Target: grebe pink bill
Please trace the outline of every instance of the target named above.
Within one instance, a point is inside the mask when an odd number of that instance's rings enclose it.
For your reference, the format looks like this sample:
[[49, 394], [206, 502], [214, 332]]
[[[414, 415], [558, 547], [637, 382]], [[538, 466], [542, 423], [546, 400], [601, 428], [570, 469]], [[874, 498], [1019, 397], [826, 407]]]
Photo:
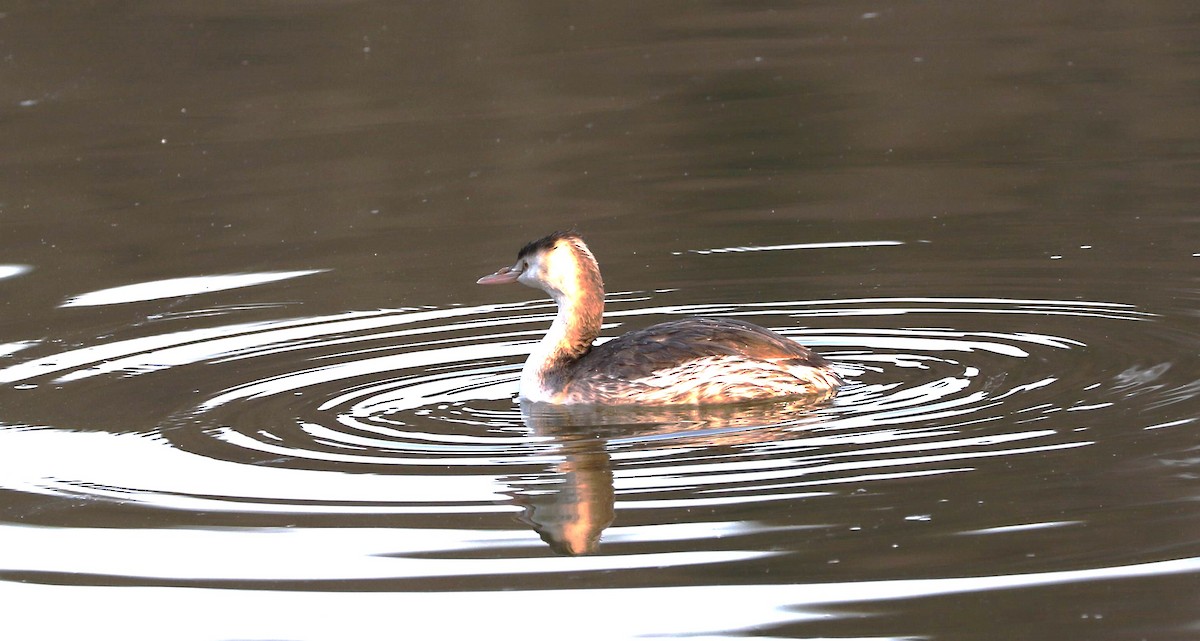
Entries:
[[560, 404], [631, 405], [718, 404], [805, 397], [815, 400], [831, 397], [842, 381], [824, 358], [807, 348], [768, 329], [750, 323], [726, 318], [688, 318], [673, 320], [627, 333], [598, 345], [593, 344], [601, 329], [604, 301], [604, 289], [598, 263], [578, 234], [557, 232], [523, 246], [515, 264], [479, 279], [478, 284], [504, 284], [516, 282], [545, 291], [557, 304], [557, 314], [545, 337], [536, 345], [522, 370], [518, 396], [528, 401]]

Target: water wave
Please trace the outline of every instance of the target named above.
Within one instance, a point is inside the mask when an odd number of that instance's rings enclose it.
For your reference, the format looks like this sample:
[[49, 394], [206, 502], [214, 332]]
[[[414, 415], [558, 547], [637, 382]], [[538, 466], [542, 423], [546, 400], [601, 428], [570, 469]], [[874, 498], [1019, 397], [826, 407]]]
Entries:
[[[1112, 404], [1103, 397], [1152, 377], [1130, 361], [1118, 375], [1077, 366], [1092, 337], [1105, 334], [1108, 324], [1152, 321], [1148, 313], [1117, 303], [973, 298], [866, 299], [714, 305], [650, 304], [670, 293], [614, 295], [604, 334], [680, 315], [738, 316], [760, 323], [822, 351], [850, 382], [830, 404], [796, 402], [724, 408], [597, 409], [532, 407], [514, 401], [521, 363], [550, 320], [553, 308], [545, 301], [466, 307], [381, 310], [218, 326], [116, 340], [37, 356], [0, 368], [0, 381], [22, 389], [28, 404], [60, 402], [63, 386], [140, 388], [191, 402], [154, 418], [155, 429], [121, 433], [81, 424], [27, 423], [0, 428], [1, 486], [25, 492], [137, 503], [157, 508], [245, 513], [465, 514], [514, 513], [559, 552], [592, 552], [617, 509], [671, 511], [804, 499], [884, 480], [966, 474], [986, 459], [1018, 457], [1092, 445], [1085, 433], [1042, 423], [1057, 412], [1099, 412]], [[896, 316], [914, 319], [911, 327], [897, 327]], [[75, 460], [61, 456], [70, 451], [90, 453]], [[1036, 322], [1005, 323], [1017, 314]]]

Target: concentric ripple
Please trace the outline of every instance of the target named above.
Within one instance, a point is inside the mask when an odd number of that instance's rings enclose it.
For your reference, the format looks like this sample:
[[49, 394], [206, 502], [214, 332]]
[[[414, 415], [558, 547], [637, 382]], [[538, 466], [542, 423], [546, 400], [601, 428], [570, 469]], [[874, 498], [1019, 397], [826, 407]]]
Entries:
[[[513, 401], [521, 363], [552, 317], [552, 306], [544, 301], [489, 306], [384, 310], [221, 326], [142, 336], [39, 355], [47, 346], [26, 347], [29, 358], [0, 370], [0, 380], [21, 394], [29, 419], [0, 432], [0, 451], [25, 453], [1, 466], [0, 483], [11, 489], [42, 494], [116, 500], [160, 508], [249, 513], [439, 514], [513, 512], [562, 552], [590, 551], [619, 508], [673, 511], [819, 496], [851, 483], [968, 472], [982, 460], [1089, 446], [1087, 433], [1047, 420], [1059, 413], [1101, 411], [1147, 376], [1134, 362], [1114, 362], [1089, 372], [1088, 341], [1118, 324], [1151, 321], [1153, 315], [1115, 303], [1003, 299], [867, 299], [716, 305], [670, 305], [671, 292], [611, 296], [605, 336], [679, 315], [736, 316], [771, 327], [829, 356], [849, 383], [832, 402], [811, 406], [796, 402], [742, 407], [599, 410], [523, 406]], [[114, 389], [189, 401], [189, 405], [148, 420], [154, 429], [113, 430], [96, 400]], [[87, 420], [47, 419], [67, 388]], [[63, 451], [88, 451], [77, 460], [63, 460]], [[38, 451], [55, 453], [52, 459], [27, 456]], [[1173, 391], [1159, 390], [1163, 403]]]

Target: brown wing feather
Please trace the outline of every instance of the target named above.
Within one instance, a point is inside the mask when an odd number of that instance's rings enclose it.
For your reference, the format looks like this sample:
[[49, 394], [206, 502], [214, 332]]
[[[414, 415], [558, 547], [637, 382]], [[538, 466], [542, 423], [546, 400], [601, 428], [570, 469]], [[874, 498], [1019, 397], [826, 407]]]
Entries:
[[656, 371], [706, 357], [728, 355], [766, 361], [783, 361], [789, 364], [823, 367], [828, 363], [822, 357], [809, 349], [772, 331], [743, 321], [721, 318], [687, 318], [662, 323], [640, 330], [633, 331], [591, 349], [573, 369], [572, 379], [590, 378], [627, 381], [646, 377]]

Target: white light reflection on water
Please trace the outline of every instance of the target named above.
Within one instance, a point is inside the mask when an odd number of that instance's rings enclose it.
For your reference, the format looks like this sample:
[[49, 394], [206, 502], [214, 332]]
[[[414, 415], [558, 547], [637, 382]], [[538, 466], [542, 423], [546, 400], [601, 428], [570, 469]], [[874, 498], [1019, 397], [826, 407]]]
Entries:
[[[647, 567], [660, 568], [744, 561], [775, 556], [777, 552], [736, 550], [686, 551], [628, 555], [574, 557], [564, 564], [559, 557], [519, 555], [506, 558], [440, 557], [435, 555], [467, 552], [485, 546], [491, 549], [533, 547], [528, 532], [401, 528], [128, 529], [38, 527], [0, 524], [0, 573], [22, 571], [168, 579], [192, 582], [209, 580], [316, 581], [372, 579], [424, 579], [446, 577], [472, 577], [575, 572], [598, 572]], [[719, 535], [722, 530], [703, 523], [703, 537]], [[220, 550], [220, 554], [180, 554], [181, 550]]]
[[322, 272], [327, 270], [316, 269], [294, 271], [195, 276], [161, 280], [127, 285], [85, 293], [70, 298], [59, 306], [63, 307], [75, 307], [107, 305], [188, 296], [281, 281]]
[[[483, 465], [552, 463], [554, 456], [523, 454], [516, 456], [497, 448], [493, 460], [448, 455], [432, 457], [374, 457], [358, 452], [347, 456], [324, 452], [313, 458], [433, 468], [452, 467], [463, 471], [452, 475], [424, 475], [408, 470], [403, 474], [373, 475], [250, 465], [195, 456], [152, 436], [39, 428], [0, 428], [0, 488], [57, 496], [85, 496], [143, 503], [167, 509], [225, 512], [286, 512], [320, 514], [430, 514], [514, 512], [516, 508], [508, 504], [505, 483], [493, 474], [469, 471]], [[1082, 447], [1091, 442], [1045, 443], [1024, 448], [984, 449], [985, 445], [1054, 435], [1049, 431], [861, 450], [846, 454], [861, 460], [828, 462], [836, 453], [794, 458], [782, 470], [775, 466], [761, 470], [761, 462], [717, 460], [707, 463], [650, 465], [621, 471], [614, 482], [617, 491], [651, 490], [662, 492], [683, 487], [701, 488], [734, 482], [744, 489], [727, 498], [698, 495], [671, 504], [688, 507], [736, 502], [745, 504], [820, 496], [813, 488], [862, 481], [866, 476], [845, 474], [882, 468], [902, 468], [886, 478], [903, 478], [970, 471], [969, 467], [947, 466], [939, 470], [928, 470], [929, 465]], [[306, 454], [295, 447], [274, 446], [227, 431], [222, 437], [247, 448], [293, 458]], [[628, 497], [620, 501], [622, 507], [666, 506], [661, 499]], [[967, 447], [967, 452], [910, 456], [891, 455], [933, 449]], [[804, 492], [762, 494], [765, 484], [772, 489], [807, 488]], [[161, 469], [172, 469], [172, 475], [162, 475]], [[625, 458], [616, 452], [614, 461]]]
[[39, 343], [38, 341], [34, 341], [20, 341], [9, 343], [0, 343], [0, 357], [10, 355]]
[[203, 511], [301, 512], [316, 513], [408, 513], [503, 512], [514, 511], [491, 477], [465, 474], [428, 476], [417, 474], [372, 475], [258, 466], [202, 457], [177, 449], [161, 439], [145, 435], [71, 431], [51, 428], [0, 427], [0, 487], [24, 492], [62, 496], [83, 496], [149, 503], [161, 508]]
[[[422, 312], [407, 310], [384, 310], [365, 312], [350, 312], [322, 317], [239, 324], [184, 331], [105, 343], [37, 359], [0, 369], [0, 382], [12, 382], [89, 365], [59, 378], [56, 382], [66, 382], [110, 372], [142, 373], [208, 359], [230, 359], [251, 354], [277, 352], [281, 346], [323, 335], [351, 332], [365, 332], [384, 327], [471, 314], [506, 308], [508, 306], [486, 306], [473, 308], [456, 308]], [[357, 340], [379, 339], [378, 333]]]
[[[476, 344], [356, 360], [285, 375], [241, 387], [213, 398], [201, 407], [206, 410], [240, 399], [255, 398], [306, 388], [314, 384], [353, 378], [373, 373], [412, 368], [421, 368], [473, 359], [489, 359], [527, 354], [528, 348], [508, 343]], [[474, 378], [475, 386], [465, 386], [460, 372], [459, 377], [439, 385], [426, 383], [426, 389], [414, 389], [409, 385], [397, 399], [418, 397], [425, 399], [431, 398], [430, 392], [442, 392], [437, 395], [438, 402], [451, 402], [483, 398], [497, 399], [511, 398], [516, 390], [512, 385], [488, 385], [487, 381], [496, 381], [497, 377]], [[451, 390], [465, 388], [456, 397]], [[329, 402], [323, 408], [333, 406]], [[372, 397], [377, 402], [381, 399]]]
[[0, 264], [0, 279], [5, 279], [15, 277], [26, 273], [32, 270], [32, 267], [27, 265], [13, 264]]
[[[847, 616], [824, 609], [841, 604], [889, 601], [1073, 583], [1089, 583], [1200, 572], [1200, 558], [1190, 557], [1146, 563], [1064, 571], [936, 579], [861, 581], [838, 583], [552, 590], [388, 592], [150, 587], [68, 586], [0, 581], [0, 601], [12, 605], [5, 622], [25, 631], [21, 638], [31, 640], [91, 637], [99, 629], [118, 629], [125, 640], [161, 639], [163, 620], [187, 621], [189, 625], [172, 627], [171, 638], [176, 641], [266, 638], [298, 641], [342, 639], [394, 639], [401, 624], [405, 635], [452, 632], [484, 639], [528, 639], [532, 630], [574, 630], [594, 638], [621, 639], [648, 636], [715, 637], [788, 623]], [[47, 617], [39, 603], [70, 611], [71, 616]], [[580, 559], [552, 559], [563, 568]], [[132, 604], [151, 616], [130, 616]]]
[[[151, 417], [157, 429], [179, 429], [228, 446], [229, 461], [184, 450], [167, 431], [136, 435], [47, 428], [0, 430], [0, 485], [39, 493], [100, 496], [176, 509], [321, 513], [510, 512], [508, 482], [486, 469], [554, 463], [556, 440], [530, 431], [512, 404], [520, 361], [542, 330], [494, 333], [495, 327], [545, 322], [546, 301], [440, 309], [384, 310], [206, 328], [116, 341], [38, 357], [0, 369], [0, 382], [32, 382], [51, 376], [58, 385], [115, 372], [153, 385], [155, 372], [207, 361], [220, 388], [196, 398], [194, 406], [173, 417]], [[979, 380], [1010, 370], [1008, 359], [1053, 359], [1049, 352], [1069, 352], [1085, 341], [1048, 334], [936, 329], [804, 330], [803, 340], [842, 349], [826, 353], [853, 378], [870, 370], [875, 377], [847, 386], [831, 406], [799, 423], [786, 414], [780, 431], [651, 431], [628, 440], [616, 435], [611, 444], [618, 491], [697, 489], [687, 501], [751, 503], [803, 497], [826, 486], [855, 480], [957, 473], [971, 469], [970, 461], [1088, 446], [1091, 442], [1046, 429], [982, 435], [959, 434], [963, 426], [998, 420], [1009, 397], [1025, 397], [1056, 382], [1053, 377], [995, 382]], [[1136, 311], [1117, 304], [975, 298], [979, 314], [1002, 308], [1030, 314], [1143, 318]], [[740, 305], [660, 306], [616, 310], [611, 316], [760, 313], [801, 315], [815, 308], [811, 303], [785, 302]], [[703, 449], [687, 464], [661, 455], [723, 441], [742, 443], [770, 459], [713, 457]], [[279, 366], [275, 373], [242, 380], [240, 362], [256, 358]], [[864, 312], [901, 311], [906, 299], [865, 299]], [[962, 299], [917, 299], [922, 307], [972, 310]], [[383, 466], [375, 476], [337, 471], [342, 464]], [[725, 482], [745, 486], [733, 493], [704, 496], [704, 488]], [[844, 302], [831, 301], [815, 307], [833, 316], [848, 309]], [[622, 496], [621, 505], [660, 501], [659, 495]], [[329, 465], [330, 471], [293, 469], [300, 460]], [[250, 429], [250, 415], [266, 416], [268, 423]], [[456, 470], [432, 481], [433, 466]], [[135, 382], [113, 377], [103, 385], [131, 385]], [[1011, 410], [1043, 406], [1037, 398]], [[164, 465], [178, 472], [164, 479]], [[91, 452], [78, 458], [60, 453]]]
[[[297, 349], [312, 347], [311, 338], [382, 329], [386, 327], [477, 315], [486, 317], [449, 325], [330, 339], [320, 344], [326, 346], [369, 340], [392, 339], [455, 330], [492, 327], [545, 320], [541, 315], [496, 317], [495, 313], [537, 309], [547, 305], [541, 301], [427, 310], [386, 310], [344, 313], [321, 317], [238, 324], [185, 331], [100, 344], [37, 359], [0, 369], [0, 382], [8, 383], [80, 367], [58, 379], [58, 383], [110, 372], [139, 373], [206, 360], [241, 358], [272, 353], [292, 345]], [[745, 315], [747, 309], [762, 314], [775, 313], [801, 318], [808, 309], [822, 316], [928, 313], [1017, 313], [1050, 316], [1061, 315], [1136, 320], [1153, 316], [1124, 305], [1100, 302], [987, 299], [872, 299], [762, 303], [735, 305], [694, 305], [662, 306], [606, 311], [606, 318], [657, 315]], [[1025, 350], [990, 340], [968, 340], [973, 336], [1025, 342], [1063, 348], [1081, 344], [1074, 340], [1051, 336], [980, 334], [944, 331], [939, 335], [919, 336], [923, 340], [943, 339], [942, 348], [966, 351], [983, 349], [1013, 356], [1025, 355]], [[874, 340], [873, 346], [903, 346], [905, 332], [932, 330], [881, 331], [809, 330], [804, 335], [821, 338], [823, 344], [852, 344], [856, 341]], [[497, 356], [509, 355], [515, 344], [532, 344], [540, 335], [537, 331], [495, 335], [490, 338], [521, 338], [491, 345]], [[911, 306], [920, 303], [960, 304], [963, 308]]]
[[980, 529], [960, 532], [959, 535], [975, 535], [998, 534], [1056, 528], [1077, 525], [1083, 525], [1084, 521], [1052, 521], [1046, 522], [1031, 523], [1001, 526]]
[[730, 253], [739, 253], [813, 249], [850, 248], [859, 248], [885, 246], [896, 246], [906, 244], [902, 241], [886, 240], [878, 241], [852, 241], [786, 244], [763, 246], [742, 246], [693, 250], [689, 250], [689, 253], [704, 255]]
[[[102, 620], [121, 626], [123, 639], [161, 638], [161, 628], [114, 617], [136, 603], [150, 613], [198, 622], [171, 638], [393, 639], [400, 616], [405, 634], [448, 630], [485, 638], [528, 638], [530, 621], [610, 639], [662, 633], [700, 637], [836, 615], [823, 606], [1200, 570], [1197, 559], [1076, 571], [920, 580], [869, 580], [850, 583], [496, 591], [477, 586], [476, 579], [596, 576], [635, 571], [649, 585], [664, 567], [722, 577], [709, 569], [779, 556], [779, 548], [756, 548], [759, 534], [779, 527], [763, 519], [738, 520], [749, 509], [833, 501], [851, 485], [923, 477], [962, 477], [993, 461], [1095, 445], [1067, 429], [1029, 429], [1002, 418], [1075, 408], [1104, 413], [1104, 400], [1071, 395], [1109, 373], [1066, 372], [1097, 330], [1041, 327], [1042, 333], [979, 331], [965, 315], [906, 328], [797, 329], [795, 318], [931, 313], [1019, 314], [1141, 321], [1150, 316], [1119, 304], [991, 299], [894, 299], [628, 308], [630, 298], [609, 315], [616, 319], [685, 314], [762, 315], [785, 332], [816, 345], [850, 374], [851, 383], [830, 406], [787, 420], [615, 435], [580, 451], [577, 441], [528, 425], [511, 401], [520, 360], [544, 329], [546, 301], [439, 309], [380, 310], [184, 331], [71, 349], [0, 368], [0, 381], [68, 385], [85, 378], [92, 387], [134, 394], [180, 366], [206, 362], [209, 387], [175, 415], [147, 417], [139, 433], [114, 433], [85, 426], [0, 427], [0, 487], [46, 496], [184, 513], [242, 514], [275, 525], [310, 515], [494, 517], [477, 529], [386, 527], [371, 528], [83, 529], [12, 526], [0, 528], [0, 569], [28, 581], [101, 583], [93, 587], [0, 582], [0, 596], [8, 603], [54, 603], [75, 615], [38, 623], [46, 638], [80, 637]], [[644, 523], [606, 527], [599, 557], [551, 557], [529, 525], [515, 519], [569, 477], [568, 471], [599, 470], [579, 487], [604, 486], [601, 499], [577, 506], [637, 516]], [[1064, 527], [1067, 523], [976, 519], [964, 533], [1024, 535], [1022, 529]], [[423, 592], [384, 591], [424, 580], [442, 581]], [[701, 523], [672, 523], [698, 508], [714, 509]], [[833, 527], [814, 514], [817, 523], [787, 523], [791, 529]], [[19, 393], [59, 403], [52, 389]], [[304, 587], [281, 591], [278, 581], [295, 581]], [[348, 589], [338, 581], [379, 582]]]

